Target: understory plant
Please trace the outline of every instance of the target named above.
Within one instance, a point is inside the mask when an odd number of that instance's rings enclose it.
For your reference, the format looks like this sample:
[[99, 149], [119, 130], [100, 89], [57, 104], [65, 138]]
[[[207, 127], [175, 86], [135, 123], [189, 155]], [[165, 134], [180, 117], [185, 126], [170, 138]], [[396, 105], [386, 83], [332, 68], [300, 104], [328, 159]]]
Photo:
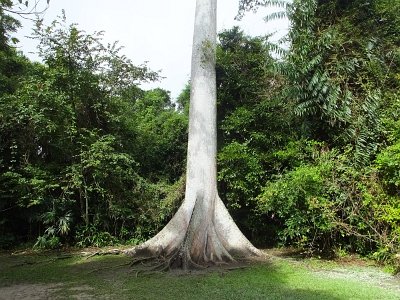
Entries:
[[364, 255], [369, 255], [383, 262], [393, 262], [400, 248], [400, 241], [399, 237], [400, 223], [399, 196], [388, 193], [383, 181], [375, 167], [360, 169], [351, 166], [345, 154], [341, 154], [335, 150], [325, 151], [321, 149], [320, 153], [316, 153], [314, 162], [302, 165], [295, 168], [267, 183], [258, 199], [258, 214], [270, 221], [278, 222], [281, 226], [278, 232], [280, 242], [285, 245], [292, 245], [305, 249], [309, 254], [328, 255], [335, 255], [335, 251], [355, 252]]

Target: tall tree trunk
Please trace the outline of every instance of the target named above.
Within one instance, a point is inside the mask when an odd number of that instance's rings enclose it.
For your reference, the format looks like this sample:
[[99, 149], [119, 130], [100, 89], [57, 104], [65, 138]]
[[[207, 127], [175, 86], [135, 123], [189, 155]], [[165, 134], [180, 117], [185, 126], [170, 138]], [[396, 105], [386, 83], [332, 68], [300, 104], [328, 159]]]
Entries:
[[191, 89], [189, 119], [189, 130], [185, 200], [170, 222], [154, 237], [146, 242], [128, 251], [132, 255], [146, 257], [151, 256], [168, 258], [169, 266], [187, 268], [203, 265], [231, 262], [238, 258], [246, 258], [252, 256], [260, 255], [259, 251], [245, 238], [234, 222], [218, 195], [217, 188], [216, 147], [217, 142], [216, 113], [216, 82], [215, 65], [217, 0], [197, 0], [196, 7], [192, 56]]

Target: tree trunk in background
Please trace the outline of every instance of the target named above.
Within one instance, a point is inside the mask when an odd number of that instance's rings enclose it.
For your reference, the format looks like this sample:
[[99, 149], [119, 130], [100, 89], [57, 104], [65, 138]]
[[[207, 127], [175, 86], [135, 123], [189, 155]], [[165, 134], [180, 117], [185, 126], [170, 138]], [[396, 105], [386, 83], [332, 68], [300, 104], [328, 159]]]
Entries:
[[189, 119], [189, 137], [188, 142], [186, 186], [185, 199], [177, 212], [168, 224], [154, 237], [141, 245], [127, 251], [128, 254], [140, 257], [161, 257], [167, 259], [169, 267], [176, 267], [185, 269], [212, 264], [224, 263], [259, 255], [260, 253], [244, 236], [238, 228], [218, 195], [217, 188], [216, 148], [217, 142], [216, 111], [216, 85], [215, 62], [216, 34], [216, 22], [217, 0], [197, 0], [196, 9], [192, 56], [191, 89]]

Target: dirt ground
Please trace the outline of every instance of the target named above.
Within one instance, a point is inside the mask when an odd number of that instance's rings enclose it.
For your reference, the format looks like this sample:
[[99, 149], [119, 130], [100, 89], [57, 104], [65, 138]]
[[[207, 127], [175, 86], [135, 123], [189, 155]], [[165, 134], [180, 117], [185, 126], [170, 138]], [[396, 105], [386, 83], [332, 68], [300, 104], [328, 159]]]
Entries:
[[[54, 295], [60, 291], [64, 284], [60, 283], [58, 284], [19, 284], [7, 287], [0, 288], [0, 300], [20, 300], [24, 299], [29, 300], [56, 299], [59, 297]], [[83, 286], [81, 287], [76, 287], [69, 289], [69, 298], [74, 299], [95, 299], [89, 294], [93, 288], [87, 286]]]

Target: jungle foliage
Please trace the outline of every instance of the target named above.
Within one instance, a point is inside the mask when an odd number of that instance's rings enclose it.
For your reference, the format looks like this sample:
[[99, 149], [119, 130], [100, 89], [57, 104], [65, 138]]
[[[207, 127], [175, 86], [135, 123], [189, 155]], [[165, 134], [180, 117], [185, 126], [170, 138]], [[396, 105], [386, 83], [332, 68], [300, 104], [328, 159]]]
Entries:
[[[250, 239], [258, 245], [294, 245], [316, 255], [341, 255], [354, 252], [399, 266], [400, 238], [400, 17], [400, 1], [378, 0], [362, 1], [323, 0], [241, 1], [243, 10], [261, 5], [279, 5], [284, 11], [265, 17], [269, 19], [287, 17], [291, 25], [288, 35], [279, 44], [272, 44], [267, 37], [249, 37], [236, 27], [220, 33], [217, 54], [217, 69], [219, 150], [218, 163], [219, 191], [235, 220]], [[158, 75], [145, 65], [135, 66], [120, 51], [118, 44], [104, 45], [101, 33], [88, 34], [61, 18], [49, 26], [39, 23], [33, 35], [38, 41], [42, 63], [32, 63], [13, 47], [11, 34], [19, 22], [0, 10], [0, 242], [2, 248], [34, 240], [37, 247], [59, 247], [63, 245], [98, 246], [122, 242], [138, 243], [156, 233], [172, 215], [183, 197], [190, 83], [186, 86], [176, 101], [172, 101], [168, 91], [157, 89], [146, 91], [139, 88], [142, 81], [157, 80]], [[2, 8], [10, 3], [2, 1]]]
[[[338, 254], [356, 252], [372, 256], [380, 261], [392, 261], [399, 266], [399, 208], [400, 202], [398, 184], [399, 72], [399, 18], [395, 11], [399, 9], [400, 1], [319, 1], [313, 0], [294, 2], [276, 1], [287, 10], [265, 17], [269, 20], [287, 16], [292, 24], [289, 33], [281, 42], [287, 49], [274, 45], [268, 48], [281, 56], [271, 64], [275, 78], [279, 78], [277, 89], [269, 88], [267, 95], [260, 85], [259, 94], [265, 95], [260, 102], [274, 103], [278, 98], [282, 113], [274, 111], [272, 117], [264, 119], [256, 124], [277, 124], [287, 119], [289, 124], [281, 126], [289, 129], [290, 134], [282, 135], [288, 140], [276, 148], [269, 146], [261, 152], [264, 160], [259, 160], [262, 180], [254, 196], [238, 202], [252, 212], [248, 227], [257, 238], [263, 237], [265, 242], [300, 246], [311, 253]], [[233, 143], [225, 147], [231, 152], [230, 158], [220, 156], [224, 162], [233, 162], [219, 174], [223, 175], [239, 166], [250, 164], [259, 156], [250, 154], [257, 148], [245, 148]], [[230, 177], [228, 194], [236, 189], [242, 190], [250, 180], [252, 172], [239, 172], [240, 178]], [[275, 1], [242, 1], [243, 8], [254, 9], [255, 5], [275, 5]], [[245, 163], [234, 162], [237, 153], [232, 148], [240, 152]], [[267, 127], [263, 135], [274, 135], [275, 131]], [[261, 115], [263, 110], [257, 109], [253, 116]], [[253, 125], [240, 130], [246, 134]], [[250, 134], [246, 139], [253, 144], [254, 139]], [[274, 77], [266, 75], [269, 80]]]
[[10, 88], [2, 90], [0, 101], [0, 155], [0, 174], [1, 247], [38, 238], [36, 245], [40, 247], [58, 247], [62, 244], [75, 243], [82, 245], [105, 245], [116, 241], [141, 240], [154, 233], [165, 218], [171, 214], [169, 206], [160, 200], [168, 198], [172, 204], [179, 198], [175, 191], [181, 184], [180, 178], [183, 173], [187, 117], [176, 111], [167, 91], [159, 89], [144, 91], [139, 88], [139, 82], [158, 79], [158, 75], [145, 65], [134, 66], [129, 59], [121, 55], [117, 44], [107, 45], [102, 44], [102, 32], [88, 35], [74, 25], [68, 26], [62, 17], [48, 26], [38, 23], [33, 35], [39, 42], [38, 52], [44, 63], [31, 63], [11, 47], [1, 55], [8, 73], [3, 72], [3, 84]]

